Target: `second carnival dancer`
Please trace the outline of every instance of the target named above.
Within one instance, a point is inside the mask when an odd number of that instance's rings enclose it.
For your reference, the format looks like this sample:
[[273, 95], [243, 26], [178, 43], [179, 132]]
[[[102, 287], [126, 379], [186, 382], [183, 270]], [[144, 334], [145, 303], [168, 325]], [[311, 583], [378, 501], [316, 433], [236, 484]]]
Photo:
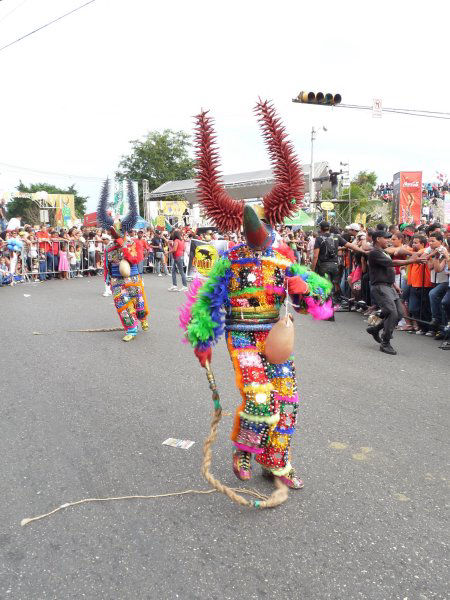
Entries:
[[[233, 468], [235, 475], [242, 480], [251, 479], [252, 457], [263, 467], [263, 474], [277, 477], [290, 488], [301, 489], [303, 485], [290, 461], [290, 447], [296, 424], [299, 401], [292, 347], [287, 349], [282, 360], [268, 357], [270, 331], [278, 324], [273, 333], [283, 324], [280, 311], [288, 293], [297, 312], [310, 312], [314, 318], [327, 319], [334, 313], [329, 298], [332, 286], [330, 281], [296, 263], [292, 251], [286, 247], [274, 248], [275, 233], [273, 227], [298, 211], [304, 194], [304, 178], [298, 160], [272, 105], [259, 100], [256, 110], [271, 159], [276, 181], [273, 188], [263, 199], [263, 206], [249, 205], [231, 198], [224, 189], [219, 173], [219, 158], [214, 143], [215, 135], [210, 117], [203, 111], [197, 118], [196, 141], [198, 196], [206, 214], [222, 232], [239, 231], [243, 227], [246, 243], [234, 247], [218, 259], [205, 283], [195, 280], [187, 294], [187, 301], [180, 314], [180, 323], [202, 366], [208, 366], [212, 357], [212, 347], [224, 331], [242, 401], [236, 412], [231, 438], [234, 445]], [[281, 342], [272, 336], [271, 345]]]
[[137, 335], [139, 321], [143, 330], [147, 331], [149, 327], [147, 319], [149, 312], [143, 281], [138, 271], [138, 263], [143, 259], [141, 249], [128, 234], [135, 227], [138, 217], [137, 204], [132, 182], [128, 180], [128, 190], [129, 212], [120, 222], [119, 218], [115, 221], [107, 211], [109, 192], [109, 180], [107, 179], [103, 186], [97, 212], [97, 220], [102, 227], [110, 232], [113, 238], [112, 242], [106, 247], [104, 257], [104, 273], [106, 285], [110, 285], [116, 309], [126, 334], [122, 339], [126, 342], [133, 340]]

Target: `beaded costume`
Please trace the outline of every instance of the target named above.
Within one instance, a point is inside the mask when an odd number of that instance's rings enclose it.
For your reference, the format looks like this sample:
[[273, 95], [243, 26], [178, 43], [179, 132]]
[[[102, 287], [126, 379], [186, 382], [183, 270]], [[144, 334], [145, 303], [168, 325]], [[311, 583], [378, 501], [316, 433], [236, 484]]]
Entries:
[[180, 322], [202, 365], [211, 360], [211, 348], [224, 331], [242, 401], [235, 415], [231, 438], [235, 447], [232, 469], [240, 479], [250, 479], [252, 455], [267, 473], [277, 476], [291, 488], [301, 488], [303, 483], [295, 476], [289, 457], [291, 440], [295, 429], [299, 399], [293, 357], [280, 364], [270, 363], [266, 356], [266, 340], [272, 328], [280, 319], [280, 311], [288, 293], [297, 312], [310, 312], [314, 318], [329, 318], [332, 314], [331, 302], [327, 300], [332, 287], [330, 282], [296, 263], [294, 256], [288, 248], [274, 248], [274, 231], [270, 227], [296, 211], [303, 196], [303, 178], [300, 167], [272, 106], [266, 102], [258, 102], [257, 110], [272, 159], [277, 182], [264, 201], [264, 214], [267, 224], [260, 221], [253, 208], [228, 196], [220, 183], [217, 152], [211, 143], [214, 137], [210, 118], [203, 112], [198, 118], [197, 139], [199, 168], [198, 183], [200, 199], [209, 217], [214, 219], [221, 230], [239, 230], [243, 222], [247, 243], [232, 248], [217, 261], [205, 283], [194, 282], [187, 294], [188, 301], [181, 311]]
[[140, 247], [126, 234], [133, 229], [137, 219], [137, 206], [132, 183], [128, 182], [128, 192], [130, 211], [123, 220], [114, 222], [111, 216], [106, 211], [109, 189], [109, 183], [107, 179], [103, 187], [97, 214], [97, 218], [103, 227], [110, 230], [114, 239], [105, 249], [104, 262], [104, 271], [105, 281], [111, 288], [116, 309], [126, 334], [123, 341], [131, 341], [137, 335], [139, 321], [144, 331], [148, 329], [147, 317], [149, 313], [143, 281], [138, 271], [138, 264], [142, 259]]

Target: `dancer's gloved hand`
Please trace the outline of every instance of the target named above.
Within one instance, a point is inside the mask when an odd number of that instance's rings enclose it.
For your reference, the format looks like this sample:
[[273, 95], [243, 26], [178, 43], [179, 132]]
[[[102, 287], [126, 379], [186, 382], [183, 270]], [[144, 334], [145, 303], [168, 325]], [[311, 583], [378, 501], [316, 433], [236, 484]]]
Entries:
[[212, 360], [212, 350], [209, 346], [206, 350], [202, 350], [197, 348], [193, 350], [200, 363], [202, 367], [206, 367], [206, 364], [207, 360], [210, 364]]
[[287, 289], [289, 294], [292, 295], [297, 294], [304, 295], [308, 294], [309, 290], [308, 284], [299, 276], [297, 274], [296, 276], [288, 277], [286, 279]]

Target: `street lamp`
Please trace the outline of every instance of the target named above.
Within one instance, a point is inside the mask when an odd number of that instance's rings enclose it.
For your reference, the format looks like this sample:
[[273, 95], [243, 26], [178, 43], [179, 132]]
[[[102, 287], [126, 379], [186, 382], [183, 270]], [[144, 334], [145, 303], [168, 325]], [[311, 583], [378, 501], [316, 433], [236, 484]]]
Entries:
[[311, 159], [310, 174], [309, 189], [310, 199], [310, 203], [314, 203], [314, 156], [313, 152], [314, 148], [315, 135], [322, 130], [327, 133], [328, 129], [323, 125], [316, 130], [313, 125], [311, 132]]

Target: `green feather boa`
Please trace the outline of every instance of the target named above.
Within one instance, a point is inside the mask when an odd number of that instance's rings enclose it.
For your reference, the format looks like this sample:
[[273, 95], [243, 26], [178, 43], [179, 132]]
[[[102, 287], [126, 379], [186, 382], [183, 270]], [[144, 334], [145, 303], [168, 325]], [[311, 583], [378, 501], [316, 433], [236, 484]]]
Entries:
[[199, 290], [197, 295], [197, 299], [191, 308], [191, 321], [187, 328], [187, 337], [191, 345], [195, 347], [202, 343], [205, 344], [212, 342], [215, 338], [214, 329], [221, 325], [211, 318], [211, 301], [216, 287], [220, 278], [224, 277], [231, 266], [230, 260], [221, 257], [214, 265], [207, 280]]
[[325, 278], [312, 271], [306, 266], [295, 263], [290, 266], [290, 271], [293, 275], [297, 275], [301, 276], [306, 275], [304, 279], [308, 285], [310, 290], [310, 295], [315, 296], [320, 296], [324, 299], [330, 295], [333, 287], [331, 281], [327, 278]]

